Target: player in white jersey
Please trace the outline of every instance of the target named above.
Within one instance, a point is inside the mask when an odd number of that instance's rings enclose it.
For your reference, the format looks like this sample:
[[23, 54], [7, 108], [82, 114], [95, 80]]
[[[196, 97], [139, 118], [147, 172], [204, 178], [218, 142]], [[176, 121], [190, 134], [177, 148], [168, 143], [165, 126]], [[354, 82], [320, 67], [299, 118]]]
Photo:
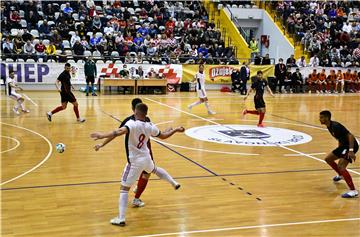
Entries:
[[208, 103], [208, 99], [206, 94], [205, 83], [205, 79], [204, 66], [205, 65], [201, 64], [199, 66], [199, 72], [195, 74], [194, 78], [192, 81], [192, 83], [196, 81], [196, 88], [199, 99], [199, 101], [197, 101], [189, 105], [188, 108], [191, 111], [192, 108], [202, 103], [204, 103], [208, 111], [208, 114], [212, 115], [216, 113], [210, 109], [210, 107]]
[[22, 95], [16, 92], [16, 89], [23, 90], [21, 87], [17, 86], [15, 82], [14, 77], [15, 76], [14, 71], [10, 70], [9, 72], [9, 76], [6, 80], [5, 85], [6, 83], [6, 92], [7, 96], [16, 101], [18, 103], [14, 106], [13, 110], [15, 114], [19, 115], [20, 113], [18, 110], [20, 106], [22, 112], [27, 113], [31, 112], [25, 108], [24, 103], [25, 100]]
[[[167, 181], [176, 189], [180, 188], [180, 185], [163, 169], [159, 167], [156, 167], [151, 157], [147, 144], [151, 136], [160, 138], [161, 139], [165, 139], [171, 136], [177, 132], [184, 132], [184, 127], [179, 127], [175, 129], [168, 129], [164, 132], [161, 132], [156, 126], [149, 122], [145, 122], [148, 108], [145, 104], [139, 103], [141, 104], [136, 105], [135, 112], [135, 120], [129, 120], [124, 127], [119, 128], [111, 132], [103, 133], [96, 132], [91, 134], [91, 137], [96, 140], [100, 139], [117, 137], [125, 134], [126, 151], [128, 162], [124, 169], [122, 176], [119, 201], [119, 216], [111, 219], [110, 223], [114, 225], [125, 226], [125, 215], [127, 207], [129, 189], [137, 180], [143, 171], [156, 174], [159, 178]], [[94, 148], [96, 151], [108, 143], [97, 144]]]

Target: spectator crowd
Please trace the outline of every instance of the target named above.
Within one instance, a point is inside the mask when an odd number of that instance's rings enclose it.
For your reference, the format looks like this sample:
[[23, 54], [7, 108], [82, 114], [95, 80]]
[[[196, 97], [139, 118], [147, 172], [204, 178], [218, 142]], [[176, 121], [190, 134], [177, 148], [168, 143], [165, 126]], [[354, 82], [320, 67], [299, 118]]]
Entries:
[[1, 1], [1, 11], [2, 45], [3, 59], [7, 58], [27, 60], [29, 59], [45, 61], [51, 59], [62, 63], [70, 59], [76, 61], [92, 55], [95, 60], [112, 61], [116, 60], [123, 63], [151, 63], [155, 64], [184, 63], [232, 64], [237, 63], [232, 45], [226, 48], [221, 36], [220, 30], [215, 27], [215, 23], [210, 21], [207, 13], [200, 1], [131, 1], [109, 0], [100, 1], [88, 0], [81, 0], [65, 2], [61, 1]]

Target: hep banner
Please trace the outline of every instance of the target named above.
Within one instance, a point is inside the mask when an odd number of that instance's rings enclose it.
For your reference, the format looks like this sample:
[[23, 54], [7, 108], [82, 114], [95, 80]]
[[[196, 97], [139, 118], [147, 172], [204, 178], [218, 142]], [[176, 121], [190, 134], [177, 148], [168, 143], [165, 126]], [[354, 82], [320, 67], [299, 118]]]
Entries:
[[[240, 69], [242, 65], [204, 65], [205, 78], [207, 83], [218, 84], [231, 84], [231, 75], [233, 70]], [[252, 76], [256, 76], [257, 71], [263, 71], [264, 78], [270, 77], [274, 77], [274, 65], [249, 65], [250, 71], [250, 79]], [[188, 82], [192, 80], [194, 76], [198, 71], [199, 65], [183, 65], [183, 82]]]
[[[9, 74], [9, 70], [13, 70], [15, 73], [15, 80], [19, 83], [27, 83], [32, 84], [36, 83], [47, 84], [54, 84], [59, 75], [64, 69], [65, 63], [37, 63], [15, 62], [3, 62], [1, 65], [1, 78], [7, 78]], [[172, 64], [164, 65], [142, 64], [127, 64], [127, 70], [134, 70], [142, 67], [146, 75], [152, 68], [161, 76], [166, 78], [169, 84], [176, 84], [181, 83], [182, 77], [182, 65]], [[102, 63], [96, 63], [97, 71], [97, 77], [101, 76], [110, 77], [119, 77], [119, 73], [123, 68], [124, 64]], [[86, 84], [84, 69], [84, 63], [71, 63], [71, 79], [73, 84]]]

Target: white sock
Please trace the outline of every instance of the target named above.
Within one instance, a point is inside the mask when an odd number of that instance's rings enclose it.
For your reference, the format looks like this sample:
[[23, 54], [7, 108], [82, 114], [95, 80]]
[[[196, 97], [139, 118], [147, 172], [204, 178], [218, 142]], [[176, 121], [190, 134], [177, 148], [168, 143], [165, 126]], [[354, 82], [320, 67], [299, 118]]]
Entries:
[[165, 180], [171, 184], [172, 186], [176, 186], [178, 184], [167, 172], [167, 171], [160, 167], [156, 167], [156, 169], [155, 174], [161, 179]]
[[190, 109], [191, 108], [198, 105], [202, 103], [201, 101], [197, 101], [189, 105]]
[[120, 191], [119, 202], [119, 218], [121, 219], [125, 219], [126, 209], [127, 209], [128, 197], [128, 191], [122, 190]]
[[16, 103], [14, 107], [16, 111], [17, 109], [18, 111], [19, 106], [18, 102], [17, 105]]
[[207, 101], [204, 103], [208, 111], [211, 111], [210, 107]]

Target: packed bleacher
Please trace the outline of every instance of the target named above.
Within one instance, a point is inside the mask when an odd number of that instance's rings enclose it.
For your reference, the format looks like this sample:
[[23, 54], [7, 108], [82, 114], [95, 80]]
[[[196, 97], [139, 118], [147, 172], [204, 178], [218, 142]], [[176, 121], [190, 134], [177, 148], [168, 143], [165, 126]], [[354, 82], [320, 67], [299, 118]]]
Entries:
[[85, 57], [92, 56], [97, 60], [127, 63], [152, 63], [157, 64], [180, 63], [199, 63], [222, 64], [237, 63], [232, 46], [226, 48], [221, 36], [220, 30], [215, 28], [214, 22], [209, 22], [207, 13], [200, 1], [124, 1], [115, 0], [101, 1], [88, 0], [84, 1], [20, 1], [1, 1], [2, 58], [7, 60], [54, 61], [64, 62], [70, 60], [81, 60]]
[[286, 27], [288, 32], [296, 37], [300, 41], [304, 48], [305, 52], [310, 53], [312, 56], [317, 55], [320, 66], [335, 66], [340, 67], [359, 66], [360, 56], [360, 50], [359, 46], [360, 40], [360, 5], [359, 1], [271, 1], [272, 7], [276, 10], [278, 17], [282, 20], [282, 24]]

